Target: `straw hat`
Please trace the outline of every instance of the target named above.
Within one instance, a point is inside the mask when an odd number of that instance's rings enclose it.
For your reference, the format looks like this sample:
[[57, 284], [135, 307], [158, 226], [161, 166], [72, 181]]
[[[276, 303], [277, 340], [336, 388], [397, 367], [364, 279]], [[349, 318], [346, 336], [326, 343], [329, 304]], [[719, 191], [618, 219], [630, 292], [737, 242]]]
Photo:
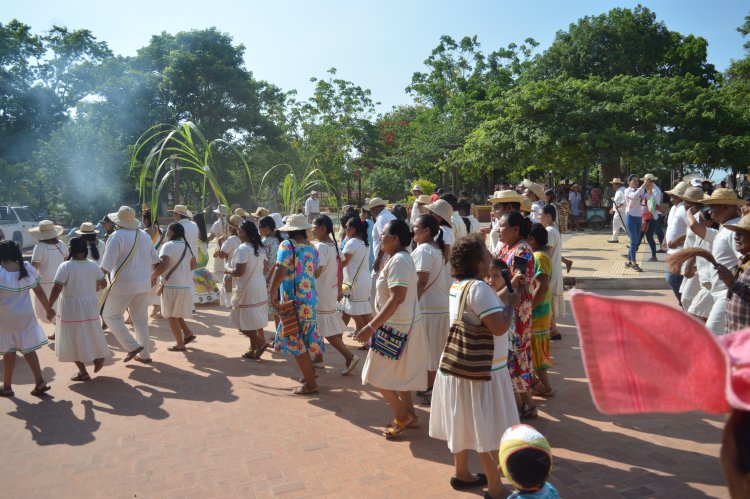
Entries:
[[624, 183], [620, 178], [616, 177], [609, 183], [612, 185], [624, 185]]
[[685, 200], [695, 203], [703, 203], [707, 197], [704, 192], [700, 186], [691, 186], [686, 189], [681, 197]]
[[645, 174], [643, 178], [639, 179], [642, 181], [647, 180], [654, 181], [658, 180], [653, 174], [647, 173], [649, 174]]
[[238, 229], [245, 220], [244, 218], [238, 215], [234, 214], [229, 217], [229, 223], [231, 226]]
[[242, 208], [236, 208], [234, 212], [234, 214], [243, 218], [247, 218], [250, 217], [250, 213], [249, 213], [245, 210]]
[[570, 189], [580, 191], [580, 185], [578, 184], [573, 184]]
[[523, 212], [530, 213], [532, 209], [532, 205], [531, 201], [528, 197], [524, 196], [523, 197], [523, 201], [521, 201], [520, 210], [521, 211]]
[[194, 217], [192, 213], [185, 205], [181, 205], [177, 204], [179, 205], [175, 205], [173, 209], [167, 211], [177, 213], [183, 216], [190, 218]]
[[428, 195], [424, 195], [424, 194], [417, 197], [416, 200], [417, 203], [423, 205], [430, 204], [431, 202], [431, 197]]
[[52, 221], [44, 220], [39, 222], [38, 226], [28, 229], [29, 234], [33, 235], [36, 239], [40, 240], [53, 239], [58, 237], [63, 233], [63, 229], [60, 225], [55, 225]]
[[710, 205], [725, 205], [744, 206], [748, 202], [744, 199], [738, 198], [736, 193], [733, 189], [725, 188], [717, 188], [707, 199], [703, 200], [703, 204]]
[[110, 213], [108, 216], [116, 226], [126, 229], [138, 229], [140, 226], [140, 222], [136, 218], [134, 209], [129, 206], [121, 206], [116, 213]]
[[488, 199], [490, 204], [507, 203], [522, 203], [525, 197], [520, 195], [514, 190], [504, 190], [500, 191], [495, 191], [492, 197]]
[[666, 193], [680, 198], [683, 198], [687, 189], [690, 187], [689, 182], [681, 181], [672, 189], [664, 192]]
[[229, 208], [225, 205], [219, 205], [217, 209], [212, 211], [214, 212], [212, 213], [220, 214], [224, 216], [229, 216], [230, 212]]
[[446, 201], [442, 199], [439, 199], [433, 203], [426, 205], [425, 208], [435, 214], [441, 217], [446, 222], [450, 223], [452, 218], [453, 210], [450, 204]]
[[75, 231], [76, 234], [81, 235], [97, 234], [97, 231], [93, 223], [89, 222], [86, 222], [82, 223], [79, 229]]
[[382, 206], [386, 206], [390, 202], [387, 200], [385, 200], [379, 197], [375, 197], [375, 198], [370, 199], [368, 203], [364, 207], [367, 211], [371, 211], [374, 207]]
[[307, 218], [304, 214], [291, 214], [287, 219], [284, 225], [278, 228], [279, 231], [284, 232], [290, 232], [310, 229], [312, 226], [309, 222]]
[[423, 192], [423, 189], [421, 185], [417, 184], [416, 184], [412, 187], [411, 191], [412, 193], [415, 191]]
[[310, 194], [311, 196], [319, 194], [319, 192], [314, 190], [310, 192]]
[[268, 209], [264, 207], [258, 207], [255, 212], [251, 214], [251, 216], [257, 218], [261, 218], [266, 216], [270, 213]]
[[723, 227], [729, 230], [736, 232], [740, 231], [743, 232], [750, 232], [750, 215], [744, 215], [737, 224], [724, 224]]
[[527, 179], [523, 179], [522, 185], [533, 193], [539, 200], [544, 199], [544, 190], [542, 186]]

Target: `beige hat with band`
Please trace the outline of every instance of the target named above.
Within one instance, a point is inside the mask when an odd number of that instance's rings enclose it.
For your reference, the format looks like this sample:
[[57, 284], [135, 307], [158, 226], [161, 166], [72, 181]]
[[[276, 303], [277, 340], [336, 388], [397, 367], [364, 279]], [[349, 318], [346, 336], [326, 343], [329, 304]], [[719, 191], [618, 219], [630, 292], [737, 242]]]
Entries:
[[422, 192], [423, 192], [423, 189], [421, 185], [417, 184], [416, 184], [412, 187], [411, 192], [417, 191]]
[[744, 206], [748, 202], [744, 199], [738, 198], [736, 193], [733, 189], [725, 188], [719, 188], [714, 190], [712, 194], [708, 198], [703, 201], [703, 204], [710, 205], [725, 205]]
[[435, 214], [439, 216], [446, 222], [451, 223], [451, 219], [453, 214], [453, 210], [450, 204], [446, 201], [442, 199], [438, 199], [438, 200], [432, 203], [425, 206], [426, 209]]
[[421, 195], [416, 198], [416, 202], [419, 204], [424, 205], [430, 204], [432, 201], [430, 196], [428, 195], [422, 194], [424, 195]]
[[140, 227], [140, 223], [135, 216], [135, 210], [129, 206], [121, 206], [116, 213], [110, 213], [108, 216], [116, 226], [126, 229], [137, 229]]
[[540, 200], [545, 198], [544, 194], [544, 190], [542, 186], [527, 179], [524, 179], [522, 183], [523, 186], [530, 191]]
[[685, 191], [681, 197], [684, 200], [695, 203], [703, 203], [708, 197], [704, 192], [701, 187], [693, 186], [689, 186]]
[[521, 203], [525, 197], [520, 195], [514, 190], [504, 190], [500, 191], [495, 191], [492, 197], [488, 199], [490, 204], [509, 203]]
[[312, 226], [304, 214], [293, 214], [288, 217], [286, 223], [282, 226], [277, 229], [282, 232], [291, 232], [310, 229]]
[[269, 213], [270, 213], [268, 209], [264, 207], [258, 207], [255, 212], [251, 214], [252, 217], [261, 218], [269, 215]]
[[672, 195], [680, 198], [684, 198], [683, 197], [686, 191], [690, 186], [689, 182], [680, 181], [673, 189], [664, 192], [670, 195]]
[[234, 214], [229, 217], [229, 224], [233, 227], [237, 229], [240, 227], [245, 220], [242, 216]]
[[79, 229], [75, 231], [76, 234], [81, 235], [97, 234], [97, 231], [93, 223], [89, 222], [86, 222], [82, 223]]
[[615, 185], [615, 184], [624, 185], [624, 183], [620, 178], [616, 177], [611, 181], [609, 182], [610, 184]]
[[234, 214], [243, 218], [247, 218], [251, 216], [249, 212], [240, 207], [235, 209]]
[[368, 202], [364, 208], [368, 211], [371, 211], [373, 207], [383, 206], [387, 206], [389, 202], [388, 200], [385, 200], [379, 197], [374, 197], [376, 198], [373, 198]]
[[183, 216], [190, 218], [194, 217], [192, 213], [185, 205], [181, 205], [177, 204], [179, 205], [175, 205], [173, 209], [167, 211], [177, 213]]
[[744, 215], [737, 224], [724, 224], [723, 227], [729, 230], [736, 232], [740, 231], [745, 232], [750, 232], [750, 215]]
[[43, 220], [39, 222], [38, 226], [28, 229], [28, 233], [35, 237], [37, 240], [55, 239], [63, 233], [63, 228], [49, 220]]

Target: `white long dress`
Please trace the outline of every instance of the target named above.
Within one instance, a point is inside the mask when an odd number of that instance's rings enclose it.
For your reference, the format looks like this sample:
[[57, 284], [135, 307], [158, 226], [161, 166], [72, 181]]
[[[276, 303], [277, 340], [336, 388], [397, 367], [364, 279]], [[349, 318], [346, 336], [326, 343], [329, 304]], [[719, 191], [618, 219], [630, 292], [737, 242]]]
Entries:
[[372, 285], [372, 278], [368, 267], [369, 255], [368, 248], [360, 238], [351, 238], [346, 243], [342, 252], [345, 256], [350, 254], [351, 258], [347, 266], [343, 268], [343, 282], [352, 288], [348, 297], [344, 297], [341, 302], [343, 310], [350, 315], [362, 315], [371, 313], [372, 311], [370, 296]]
[[336, 308], [338, 292], [338, 254], [334, 243], [324, 242], [317, 242], [315, 246], [318, 252], [318, 265], [324, 269], [314, 282], [318, 299], [316, 307], [317, 329], [318, 333], [325, 338], [341, 334], [346, 328], [340, 315]]
[[551, 263], [550, 288], [552, 292], [552, 309], [556, 320], [563, 319], [566, 315], [566, 311], [564, 297], [564, 291], [562, 271], [562, 261], [561, 257], [562, 245], [562, 241], [561, 236], [557, 228], [553, 226], [546, 227], [548, 235], [548, 244]]
[[415, 284], [417, 280], [416, 269], [408, 252], [400, 252], [390, 258], [379, 275], [376, 284], [376, 303], [378, 309], [382, 309], [390, 296], [390, 288], [398, 286], [406, 287], [407, 291], [405, 299], [385, 324], [402, 333], [408, 333], [407, 341], [399, 359], [395, 360], [384, 357], [370, 349], [362, 372], [362, 384], [370, 384], [381, 389], [400, 391], [425, 390], [427, 386], [427, 373], [429, 365], [429, 346], [423, 320], [417, 298], [417, 288]]
[[[89, 253], [87, 259], [97, 264], [97, 267], [100, 263], [106, 247], [104, 240], [98, 239], [97, 242], [97, 248], [99, 255], [99, 259], [94, 259], [89, 247]], [[102, 298], [104, 294], [104, 289], [102, 289], [97, 291], [97, 299], [98, 303], [101, 303]]]
[[28, 353], [38, 349], [47, 343], [47, 339], [43, 330], [38, 321], [33, 308], [30, 293], [32, 289], [40, 284], [41, 279], [37, 271], [31, 264], [23, 262], [28, 276], [20, 280], [20, 271], [10, 272], [0, 266], [0, 354], [15, 352]]
[[247, 243], [243, 243], [233, 252], [229, 267], [234, 268], [239, 264], [245, 264], [245, 270], [241, 278], [233, 277], [232, 309], [230, 313], [230, 325], [242, 331], [253, 331], [264, 328], [268, 322], [268, 293], [263, 272], [266, 256], [263, 246], [259, 247], [257, 256], [254, 247]]
[[[41, 278], [40, 285], [49, 299], [54, 282], [55, 275], [59, 266], [68, 257], [68, 250], [66, 245], [61, 242], [54, 244], [50, 244], [39, 242], [34, 247], [31, 260], [32, 264], [38, 263], [38, 273]], [[34, 307], [37, 318], [42, 322], [48, 324], [52, 323], [47, 318], [45, 309], [36, 297], [34, 299]], [[53, 308], [59, 316], [59, 301]]]
[[[192, 288], [193, 272], [190, 268], [190, 263], [192, 256], [191, 249], [186, 249], [184, 240], [172, 240], [162, 245], [159, 254], [160, 258], [165, 256], [169, 258], [168, 269], [159, 277], [164, 286], [160, 301], [162, 316], [166, 318], [179, 318], [186, 319], [191, 317], [193, 308]], [[167, 275], [179, 261], [178, 266], [166, 281]]]
[[442, 252], [435, 245], [422, 243], [418, 245], [411, 254], [417, 273], [425, 272], [429, 274], [427, 286], [420, 299], [419, 304], [425, 323], [425, 328], [429, 345], [429, 371], [437, 371], [440, 359], [448, 337], [450, 327], [448, 294], [450, 286], [450, 282], [445, 275], [446, 270]]
[[[703, 258], [696, 258], [697, 276], [700, 288], [691, 301], [688, 313], [707, 319], [714, 305], [714, 298], [711, 292], [711, 276], [712, 264]], [[699, 238], [696, 246], [711, 251], [713, 250], [713, 242], [718, 232], [717, 230], [710, 228], [706, 228], [706, 239]]]
[[75, 362], [92, 363], [95, 359], [112, 357], [100, 323], [96, 289], [97, 283], [105, 280], [105, 276], [97, 264], [89, 260], [70, 260], [61, 264], [53, 281], [63, 286], [60, 303], [59, 331], [56, 335], [55, 353], [60, 362]]
[[[692, 276], [693, 277], [683, 279], [679, 289], [681, 297], [681, 303], [683, 310], [688, 311], [695, 296], [699, 293], [701, 286], [697, 273]], [[698, 247], [702, 240], [701, 240], [693, 230], [687, 229], [683, 249]], [[684, 275], [687, 269], [688, 262], [684, 262], [680, 272]], [[696, 216], [699, 217], [700, 213]]]
[[[238, 236], [234, 235], [228, 237], [221, 247], [220, 250], [228, 255], [225, 262], [231, 262], [234, 251], [238, 248], [241, 243]], [[222, 280], [217, 281], [217, 284], [220, 290], [220, 305], [228, 308], [231, 307], [231, 293], [226, 290], [223, 279], [229, 278], [228, 276], [224, 276]]]
[[[474, 381], [438, 372], [432, 393], [429, 435], [433, 438], [445, 440], [451, 453], [456, 453], [463, 450], [473, 450], [477, 452], [497, 452], [504, 431], [509, 427], [520, 422], [507, 365], [507, 358], [509, 345], [507, 333], [494, 337], [494, 354], [490, 381]], [[481, 280], [467, 280], [454, 283], [450, 292], [450, 321], [457, 320], [460, 299], [464, 286], [472, 284], [468, 292], [463, 318], [466, 323], [479, 326], [483, 317], [503, 310], [503, 305], [490, 287]]]

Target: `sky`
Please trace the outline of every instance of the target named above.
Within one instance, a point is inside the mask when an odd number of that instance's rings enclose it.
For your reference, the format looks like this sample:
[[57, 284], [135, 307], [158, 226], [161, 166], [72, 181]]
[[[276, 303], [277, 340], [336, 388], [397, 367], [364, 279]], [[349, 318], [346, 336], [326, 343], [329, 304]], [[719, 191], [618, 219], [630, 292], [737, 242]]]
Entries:
[[[456, 39], [476, 35], [485, 54], [532, 36], [540, 45], [539, 49], [548, 48], [558, 30], [563, 30], [583, 16], [601, 14], [615, 7], [636, 7], [638, 1], [578, 0], [479, 1], [407, 0], [228, 1], [224, 0], [167, 2], [136, 0], [113, 2], [73, 0], [5, 0], [0, 20], [3, 24], [15, 18], [31, 26], [33, 32], [41, 33], [55, 24], [72, 29], [90, 29], [97, 39], [106, 41], [115, 54], [129, 56], [148, 43], [151, 36], [164, 31], [174, 34], [180, 31], [215, 27], [231, 36], [236, 44], [244, 44], [246, 67], [258, 78], [274, 84], [285, 90], [297, 89], [301, 98], [309, 97], [313, 88], [310, 77], [325, 78], [328, 68], [337, 67], [337, 76], [371, 90], [380, 112], [388, 111], [393, 106], [412, 103], [412, 98], [404, 91], [414, 72], [424, 70], [423, 63], [444, 33]], [[732, 59], [743, 58], [742, 37], [736, 30], [750, 12], [748, 0], [662, 0], [639, 2], [654, 11], [670, 30], [704, 37], [709, 41], [708, 61], [724, 71]]]

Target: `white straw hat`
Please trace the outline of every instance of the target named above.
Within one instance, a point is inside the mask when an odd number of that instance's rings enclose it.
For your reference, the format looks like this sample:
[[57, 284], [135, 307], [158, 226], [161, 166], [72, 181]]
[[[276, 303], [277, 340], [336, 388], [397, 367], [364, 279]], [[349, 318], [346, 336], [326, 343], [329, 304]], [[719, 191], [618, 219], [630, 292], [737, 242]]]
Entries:
[[89, 222], [86, 222], [82, 223], [79, 229], [74, 232], [79, 235], [97, 234], [97, 231], [93, 223]]
[[126, 229], [138, 229], [140, 226], [140, 222], [136, 218], [134, 209], [129, 206], [121, 206], [116, 213], [110, 213], [108, 216], [116, 226]]
[[286, 223], [282, 226], [278, 228], [279, 231], [284, 232], [290, 232], [310, 229], [312, 226], [309, 222], [307, 218], [304, 214], [292, 214], [287, 218]]
[[193, 216], [192, 212], [184, 205], [179, 205], [179, 204], [174, 206], [174, 209], [170, 210], [167, 211], [172, 212], [174, 212], [187, 217], [192, 218]]
[[213, 210], [213, 213], [220, 214], [224, 216], [229, 216], [230, 212], [229, 207], [226, 207], [228, 206], [221, 204], [223, 205], [219, 205], [217, 209]]
[[527, 179], [523, 179], [522, 185], [533, 193], [539, 200], [544, 199], [544, 190], [542, 186]]
[[29, 234], [33, 235], [36, 239], [40, 240], [53, 239], [58, 237], [63, 233], [63, 229], [60, 225], [56, 225], [51, 221], [47, 220], [43, 220], [39, 222], [38, 226], [28, 229]]
[[453, 210], [450, 204], [446, 201], [442, 199], [438, 199], [438, 200], [432, 203], [425, 206], [426, 209], [439, 216], [446, 222], [451, 223], [451, 219], [453, 214]]
[[416, 202], [419, 204], [424, 205], [430, 204], [432, 201], [430, 196], [428, 195], [422, 194], [416, 198]]
[[411, 192], [417, 191], [422, 192], [423, 192], [423, 189], [421, 185], [417, 184], [416, 184], [412, 187]]
[[736, 193], [733, 189], [725, 188], [719, 188], [714, 190], [710, 196], [703, 201], [703, 204], [710, 205], [725, 205], [744, 206], [748, 202], [744, 199], [738, 198]]
[[488, 200], [490, 204], [507, 203], [522, 203], [525, 197], [520, 195], [514, 190], [504, 190], [500, 191], [495, 191], [492, 197]]
[[690, 182], [680, 181], [675, 187], [670, 190], [665, 191], [665, 193], [681, 198], [683, 198], [688, 187], [690, 187]]
[[364, 207], [367, 211], [371, 211], [373, 207], [383, 206], [387, 206], [388, 202], [390, 201], [377, 197], [370, 199], [368, 203]]

